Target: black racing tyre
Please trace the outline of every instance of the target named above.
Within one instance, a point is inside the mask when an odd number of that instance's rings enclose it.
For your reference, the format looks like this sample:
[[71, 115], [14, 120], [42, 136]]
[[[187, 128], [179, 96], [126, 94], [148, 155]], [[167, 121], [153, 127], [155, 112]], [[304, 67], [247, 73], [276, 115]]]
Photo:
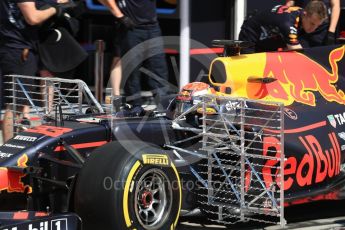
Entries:
[[89, 230], [94, 229], [110, 230], [133, 229], [147, 229], [152, 230], [175, 229], [178, 219], [181, 207], [182, 192], [179, 175], [173, 163], [165, 152], [161, 149], [141, 142], [131, 141], [122, 141], [120, 142], [113, 142], [95, 150], [87, 160], [78, 177], [75, 195], [75, 210], [82, 219], [83, 229]]

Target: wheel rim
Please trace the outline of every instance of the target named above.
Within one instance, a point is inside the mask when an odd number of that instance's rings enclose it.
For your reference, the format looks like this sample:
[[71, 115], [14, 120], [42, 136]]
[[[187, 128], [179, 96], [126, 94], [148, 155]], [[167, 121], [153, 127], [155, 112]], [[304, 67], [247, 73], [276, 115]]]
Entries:
[[162, 170], [158, 169], [150, 169], [142, 175], [138, 181], [138, 185], [135, 191], [135, 199], [134, 203], [136, 216], [141, 225], [146, 229], [158, 229], [162, 227], [168, 217], [169, 217], [173, 200], [172, 197], [172, 186], [170, 181], [166, 175]]

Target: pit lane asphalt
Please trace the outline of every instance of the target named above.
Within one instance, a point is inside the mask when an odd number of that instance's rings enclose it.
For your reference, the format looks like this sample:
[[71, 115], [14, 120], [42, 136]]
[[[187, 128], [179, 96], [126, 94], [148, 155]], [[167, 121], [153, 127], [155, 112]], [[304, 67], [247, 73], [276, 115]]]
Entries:
[[[321, 201], [308, 204], [285, 208], [285, 217], [287, 224], [284, 229], [305, 230], [324, 230], [328, 229], [337, 230], [345, 230], [345, 201]], [[209, 221], [204, 217], [181, 217], [177, 230], [211, 230], [226, 229], [224, 226], [216, 225]], [[280, 225], [270, 225], [254, 222], [249, 222], [245, 223], [232, 224], [229, 229], [238, 230], [276, 230], [281, 229]]]

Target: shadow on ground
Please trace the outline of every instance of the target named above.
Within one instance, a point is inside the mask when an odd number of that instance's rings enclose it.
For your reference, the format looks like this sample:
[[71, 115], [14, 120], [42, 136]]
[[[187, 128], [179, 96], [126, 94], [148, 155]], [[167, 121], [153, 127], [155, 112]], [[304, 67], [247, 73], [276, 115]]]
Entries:
[[[331, 229], [336, 230], [341, 229], [345, 229], [345, 201], [321, 201], [303, 205], [298, 205], [291, 207], [285, 208], [285, 218], [288, 224], [287, 224], [285, 229]], [[176, 228], [179, 230], [201, 230], [199, 229], [207, 230], [226, 229], [226, 227], [219, 225], [213, 223], [202, 216], [198, 216], [196, 217], [181, 217], [179, 226]], [[245, 223], [239, 223], [228, 226], [228, 229], [246, 229], [250, 230], [255, 229], [261, 229], [272, 230], [281, 229], [280, 225], [272, 225], [254, 222], [247, 222]]]

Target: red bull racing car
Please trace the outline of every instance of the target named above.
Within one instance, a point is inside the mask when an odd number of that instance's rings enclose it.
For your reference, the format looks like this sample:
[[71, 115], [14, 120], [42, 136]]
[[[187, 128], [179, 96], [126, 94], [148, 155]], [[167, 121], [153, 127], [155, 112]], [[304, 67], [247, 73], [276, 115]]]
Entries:
[[[260, 221], [285, 225], [284, 208], [291, 205], [330, 199], [335, 200], [344, 198], [345, 174], [344, 168], [345, 130], [345, 78], [345, 46], [330, 46], [303, 50], [299, 52], [276, 52], [220, 57], [211, 62], [208, 83], [195, 82], [186, 85], [179, 94], [170, 100], [166, 110], [147, 113], [143, 116], [127, 117], [103, 114], [89, 114], [70, 116], [64, 119], [57, 115], [54, 120], [19, 133], [0, 147], [0, 229], [40, 229], [175, 229], [180, 216], [199, 210], [209, 219], [225, 225], [238, 221]], [[228, 54], [246, 44], [238, 41], [214, 41], [218, 45], [224, 46]]]

